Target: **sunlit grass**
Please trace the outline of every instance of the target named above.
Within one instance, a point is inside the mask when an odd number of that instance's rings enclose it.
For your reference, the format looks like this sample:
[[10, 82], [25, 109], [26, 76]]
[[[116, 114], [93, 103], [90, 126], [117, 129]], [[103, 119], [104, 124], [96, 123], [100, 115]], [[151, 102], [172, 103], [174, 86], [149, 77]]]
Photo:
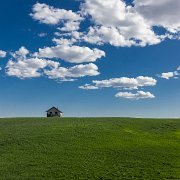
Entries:
[[11, 119], [0, 119], [0, 179], [90, 179], [176, 179], [180, 178], [179, 170], [180, 166], [180, 120], [166, 119], [141, 119], [119, 118], [29, 118], [13, 118]]

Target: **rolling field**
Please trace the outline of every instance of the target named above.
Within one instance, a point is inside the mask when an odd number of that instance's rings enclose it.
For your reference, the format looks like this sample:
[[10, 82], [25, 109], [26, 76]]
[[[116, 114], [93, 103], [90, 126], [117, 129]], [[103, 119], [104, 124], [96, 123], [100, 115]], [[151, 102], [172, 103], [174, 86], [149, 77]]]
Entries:
[[108, 180], [125, 179], [180, 179], [180, 120], [166, 119], [141, 119], [119, 118], [30, 118], [13, 118], [9, 119], [0, 119], [0, 179], [59, 179], [61, 180], [82, 179]]

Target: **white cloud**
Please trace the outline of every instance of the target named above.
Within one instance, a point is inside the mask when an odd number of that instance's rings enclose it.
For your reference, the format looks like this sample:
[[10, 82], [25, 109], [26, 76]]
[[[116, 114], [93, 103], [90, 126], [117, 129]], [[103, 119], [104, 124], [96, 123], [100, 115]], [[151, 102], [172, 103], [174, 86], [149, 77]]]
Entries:
[[[160, 1], [152, 0], [134, 0], [134, 5], [127, 5], [125, 1], [121, 0], [108, 0], [104, 1], [100, 0], [84, 0], [80, 6], [81, 12], [76, 13], [69, 10], [60, 9], [41, 3], [36, 3], [33, 7], [33, 12], [31, 15], [35, 20], [39, 20], [41, 23], [52, 24], [57, 24], [61, 22], [61, 25], [58, 29], [62, 32], [55, 32], [63, 37], [62, 31], [71, 33], [64, 33], [64, 36], [69, 36], [69, 39], [74, 39], [74, 43], [78, 41], [81, 42], [87, 42], [99, 45], [106, 43], [108, 43], [113, 46], [125, 47], [138, 46], [142, 46], [158, 44], [162, 41], [167, 38], [172, 39], [180, 39], [179, 34], [175, 34], [167, 33], [159, 35], [156, 34], [153, 29], [154, 26], [158, 27], [161, 26], [174, 33], [177, 33], [180, 28], [180, 23], [178, 17], [180, 5], [180, 1], [178, 0], [159, 0]], [[80, 23], [84, 18], [88, 19], [89, 17], [92, 21], [88, 31], [82, 32], [77, 32], [80, 28]]]
[[120, 92], [115, 95], [115, 97], [120, 98], [129, 99], [133, 100], [146, 99], [150, 99], [155, 98], [155, 96], [149, 92], [139, 91], [136, 92], [138, 93], [126, 92]]
[[82, 65], [84, 64], [77, 65], [69, 68], [60, 67], [54, 68], [50, 70], [45, 70], [44, 72], [49, 78], [53, 79], [57, 79], [64, 80], [64, 79], [68, 80], [70, 78], [72, 81], [72, 78], [77, 78], [87, 76], [94, 76], [99, 75], [98, 68], [95, 64], [91, 63], [89, 64]]
[[6, 73], [8, 76], [12, 76], [17, 77], [22, 79], [39, 77], [44, 75], [51, 79], [57, 79], [61, 81], [71, 81], [76, 79], [74, 78], [78, 78], [86, 76], [94, 76], [99, 75], [98, 68], [95, 64], [91, 63], [83, 65], [83, 64], [78, 65], [66, 68], [67, 67], [61, 67], [59, 62], [54, 61], [45, 59], [29, 57], [25, 56], [27, 55], [25, 48], [20, 48], [20, 50], [13, 54], [12, 53], [12, 57], [15, 59], [10, 59], [7, 64], [6, 69]]
[[36, 58], [30, 58], [28, 59], [18, 59], [17, 61], [9, 60], [6, 67], [6, 72], [8, 76], [14, 76], [22, 79], [27, 78], [40, 77], [42, 74], [42, 70], [46, 67], [56, 68], [59, 64], [59, 63], [52, 61]]
[[135, 44], [134, 41], [127, 39], [125, 39], [125, 38], [117, 28], [113, 27], [107, 27], [103, 26], [99, 27], [98, 26], [94, 27], [90, 27], [89, 31], [88, 31], [87, 35], [86, 35], [82, 38], [87, 42], [95, 44], [99, 44], [100, 45], [105, 43], [109, 43], [111, 45], [115, 46], [119, 46], [123, 47], [126, 46], [130, 46], [134, 44]]
[[96, 80], [92, 81], [93, 83], [93, 85], [87, 84], [83, 86], [81, 86], [78, 88], [85, 89], [93, 89], [108, 88], [113, 87], [111, 88], [132, 89], [138, 89], [139, 87], [150, 86], [155, 86], [157, 82], [156, 80], [151, 77], [148, 77], [140, 76], [136, 78], [130, 78], [124, 77], [118, 78], [114, 78], [106, 80]]
[[[91, 28], [84, 40], [86, 40], [91, 43], [97, 43], [101, 44], [102, 42], [110, 44], [114, 46], [130, 46], [134, 45], [139, 46], [143, 46], [157, 44], [166, 38], [175, 39], [179, 39], [180, 27], [180, 23], [179, 19], [180, 13], [180, 0], [143, 0], [133, 0], [134, 5], [126, 5], [125, 1], [119, 0], [108, 0], [104, 1], [100, 0], [84, 0], [81, 6], [82, 11], [86, 16], [91, 18], [94, 22], [95, 26]], [[168, 33], [158, 35], [154, 32], [153, 27], [162, 27], [171, 33]]]
[[170, 79], [170, 78], [174, 77], [174, 72], [166, 72], [168, 73], [163, 73], [159, 76], [162, 78], [166, 79]]
[[100, 0], [85, 0], [85, 1], [81, 6], [81, 8], [84, 14], [92, 16], [92, 17], [96, 24], [102, 24], [106, 26], [117, 26], [121, 23], [119, 22], [125, 19], [126, 4], [120, 0], [108, 0], [104, 1]]
[[[104, 88], [113, 88], [130, 90], [137, 89], [142, 87], [151, 86], [155, 86], [157, 82], [156, 80], [151, 77], [148, 77], [140, 76], [136, 78], [129, 78], [125, 77], [109, 79], [107, 80], [97, 81], [93, 81], [92, 80], [93, 84], [86, 84], [83, 86], [79, 86], [80, 89], [89, 90], [94, 90]], [[155, 96], [149, 92], [139, 91], [136, 92], [138, 93], [126, 92], [120, 92], [115, 95], [115, 97], [128, 99], [135, 100], [153, 98], [155, 98]]]
[[93, 85], [87, 84], [83, 85], [85, 86], [79, 86], [80, 89], [88, 90], [92, 90], [99, 89], [99, 88]]
[[180, 13], [179, 8], [180, 10], [180, 1], [178, 0], [138, 0], [134, 0], [135, 8], [135, 10], [143, 16], [148, 22], [151, 26], [161, 26], [174, 33], [178, 31], [180, 31], [180, 20], [179, 22]]
[[54, 42], [58, 45], [73, 45], [76, 41], [76, 40], [72, 38], [72, 39], [58, 38], [54, 38], [53, 41]]
[[4, 51], [0, 50], [0, 58], [2, 58], [6, 57], [6, 54], [8, 54]]
[[96, 26], [93, 31], [89, 32], [87, 39], [90, 43], [92, 38], [97, 41], [99, 37], [101, 42], [107, 42], [112, 45], [119, 46], [129, 46], [133, 45], [142, 46], [150, 45], [160, 43], [161, 41], [160, 39], [154, 32], [151, 25], [147, 23], [143, 16], [138, 13], [132, 6], [127, 6], [123, 1], [119, 0], [108, 0], [104, 1], [100, 0], [86, 0], [81, 6], [82, 11], [87, 15], [91, 16]]
[[16, 50], [14, 56], [16, 56], [27, 57], [25, 56], [29, 54], [29, 50], [27, 49], [23, 46], [17, 51]]
[[175, 71], [171, 72], [165, 72], [159, 75], [159, 77], [163, 78], [168, 80], [172, 78], [178, 78], [179, 75], [180, 77], [180, 67], [178, 67]]
[[70, 10], [61, 9], [55, 8], [51, 6], [47, 5], [43, 3], [36, 3], [33, 7], [32, 11], [34, 12], [30, 14], [33, 18], [34, 19], [40, 21], [41, 23], [50, 24], [54, 25], [60, 23], [62, 21], [66, 20], [77, 21], [81, 21], [82, 19], [82, 17], [78, 14]]
[[80, 24], [80, 22], [78, 21], [66, 21], [68, 22], [64, 23], [63, 27], [59, 28], [57, 28], [61, 31], [68, 31], [66, 32], [71, 31], [75, 31], [79, 30], [80, 26], [79, 28]]
[[74, 46], [66, 45], [56, 45], [58, 46], [51, 47], [47, 47], [43, 49], [39, 49], [39, 52], [34, 54], [36, 55], [35, 56], [46, 58], [59, 58], [68, 62], [73, 63], [80, 63], [89, 62], [93, 62], [102, 57], [105, 56], [105, 52], [98, 49], [97, 48], [91, 49], [87, 47], [83, 47], [72, 45]]

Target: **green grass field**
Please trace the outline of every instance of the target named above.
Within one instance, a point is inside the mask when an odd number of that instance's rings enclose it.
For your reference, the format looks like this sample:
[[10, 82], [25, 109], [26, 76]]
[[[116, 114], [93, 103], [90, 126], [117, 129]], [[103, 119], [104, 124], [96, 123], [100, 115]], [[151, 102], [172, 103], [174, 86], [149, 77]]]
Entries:
[[93, 179], [97, 180], [136, 179], [180, 179], [180, 120], [166, 119], [141, 119], [119, 118], [59, 118], [13, 118], [11, 119], [0, 119], [0, 179], [65, 179], [69, 180], [74, 179]]

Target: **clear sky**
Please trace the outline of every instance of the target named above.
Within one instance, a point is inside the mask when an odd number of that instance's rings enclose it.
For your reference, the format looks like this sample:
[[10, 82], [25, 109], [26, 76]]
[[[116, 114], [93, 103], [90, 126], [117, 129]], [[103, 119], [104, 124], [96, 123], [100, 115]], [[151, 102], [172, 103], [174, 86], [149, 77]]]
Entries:
[[0, 113], [0, 117], [35, 116], [44, 116], [46, 110], [52, 106], [58, 107], [64, 112], [64, 116], [116, 116], [139, 117], [180, 117], [180, 83], [179, 79], [180, 75], [180, 0], [143, 0], [126, 1], [118, 0], [39, 0], [38, 2], [35, 0], [7, 0], [0, 2]]

